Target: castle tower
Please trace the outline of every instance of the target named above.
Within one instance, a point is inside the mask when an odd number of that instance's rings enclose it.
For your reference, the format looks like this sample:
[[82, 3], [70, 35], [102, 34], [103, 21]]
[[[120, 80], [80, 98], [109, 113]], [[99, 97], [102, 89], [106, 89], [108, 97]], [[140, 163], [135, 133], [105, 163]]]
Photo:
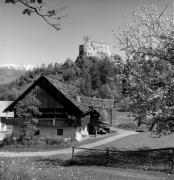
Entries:
[[82, 55], [90, 56], [103, 57], [111, 57], [111, 55], [110, 46], [108, 44], [104, 43], [96, 42], [91, 40], [91, 37], [87, 36], [84, 37], [84, 41], [83, 45], [80, 45], [79, 48], [79, 53], [80, 57]]

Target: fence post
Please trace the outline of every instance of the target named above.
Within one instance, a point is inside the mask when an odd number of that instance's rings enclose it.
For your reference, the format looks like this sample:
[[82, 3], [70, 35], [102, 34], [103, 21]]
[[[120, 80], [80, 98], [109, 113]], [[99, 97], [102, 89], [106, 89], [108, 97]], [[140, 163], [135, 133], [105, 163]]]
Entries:
[[107, 164], [109, 163], [109, 149], [107, 147], [106, 152]]
[[174, 148], [172, 148], [172, 155], [171, 162], [172, 160], [171, 165], [171, 173], [172, 173], [174, 166]]
[[72, 163], [74, 160], [74, 147], [72, 147]]

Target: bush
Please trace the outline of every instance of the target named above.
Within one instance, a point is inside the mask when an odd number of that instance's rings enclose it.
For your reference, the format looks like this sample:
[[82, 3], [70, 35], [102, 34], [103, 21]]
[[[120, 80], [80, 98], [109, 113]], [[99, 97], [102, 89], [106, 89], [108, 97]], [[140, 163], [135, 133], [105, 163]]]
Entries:
[[46, 144], [51, 145], [58, 145], [62, 143], [63, 142], [63, 138], [61, 137], [46, 137], [45, 140]]
[[132, 122], [127, 122], [129, 123], [120, 123], [117, 127], [122, 129], [126, 129], [131, 130], [129, 129], [133, 130], [137, 130], [138, 127], [137, 124], [136, 124]]
[[23, 145], [31, 146], [45, 144], [45, 142], [44, 138], [36, 136], [35, 136], [31, 138], [25, 138], [25, 144]]
[[125, 112], [130, 111], [130, 107], [129, 100], [130, 102], [129, 97], [124, 97], [126, 98], [122, 98], [119, 103], [120, 107], [120, 111]]
[[63, 138], [61, 137], [45, 137], [37, 136], [31, 137], [26, 136], [21, 139], [19, 136], [12, 136], [10, 137], [9, 137], [3, 140], [3, 141], [0, 145], [2, 147], [14, 146], [15, 145], [16, 147], [20, 147], [24, 146], [27, 147], [31, 147], [39, 145], [39, 146], [45, 145], [43, 146], [48, 145], [60, 145], [60, 144], [65, 142]]
[[1, 146], [8, 146], [14, 144], [15, 144], [15, 139], [14, 141], [13, 136], [11, 136], [6, 138], [2, 141]]

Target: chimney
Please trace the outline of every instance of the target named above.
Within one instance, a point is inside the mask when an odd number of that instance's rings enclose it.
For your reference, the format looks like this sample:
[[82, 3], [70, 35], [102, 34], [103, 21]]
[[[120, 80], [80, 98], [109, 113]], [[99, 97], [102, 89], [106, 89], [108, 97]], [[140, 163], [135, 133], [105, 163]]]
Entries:
[[81, 98], [80, 95], [79, 96], [77, 93], [76, 98], [79, 103], [81, 102]]

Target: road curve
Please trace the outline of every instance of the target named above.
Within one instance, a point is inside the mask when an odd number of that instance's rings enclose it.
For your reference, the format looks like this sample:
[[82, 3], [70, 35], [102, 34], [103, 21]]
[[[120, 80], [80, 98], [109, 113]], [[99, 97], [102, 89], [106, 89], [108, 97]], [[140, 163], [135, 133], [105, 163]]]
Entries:
[[[72, 148], [68, 148], [64, 149], [51, 151], [47, 151], [31, 152], [11, 152], [7, 151], [5, 152], [0, 152], [0, 157], [40, 157], [51, 156], [63, 154], [71, 154], [72, 152]], [[120, 139], [124, 137], [132, 135], [137, 133], [138, 132], [123, 130], [121, 129], [117, 129], [118, 134], [114, 136], [109, 137], [102, 140], [100, 140], [96, 142], [79, 146], [81, 148], [92, 148], [103, 145], [104, 144]], [[77, 151], [76, 149], [76, 153], [80, 151], [82, 151], [82, 149], [78, 149]]]

